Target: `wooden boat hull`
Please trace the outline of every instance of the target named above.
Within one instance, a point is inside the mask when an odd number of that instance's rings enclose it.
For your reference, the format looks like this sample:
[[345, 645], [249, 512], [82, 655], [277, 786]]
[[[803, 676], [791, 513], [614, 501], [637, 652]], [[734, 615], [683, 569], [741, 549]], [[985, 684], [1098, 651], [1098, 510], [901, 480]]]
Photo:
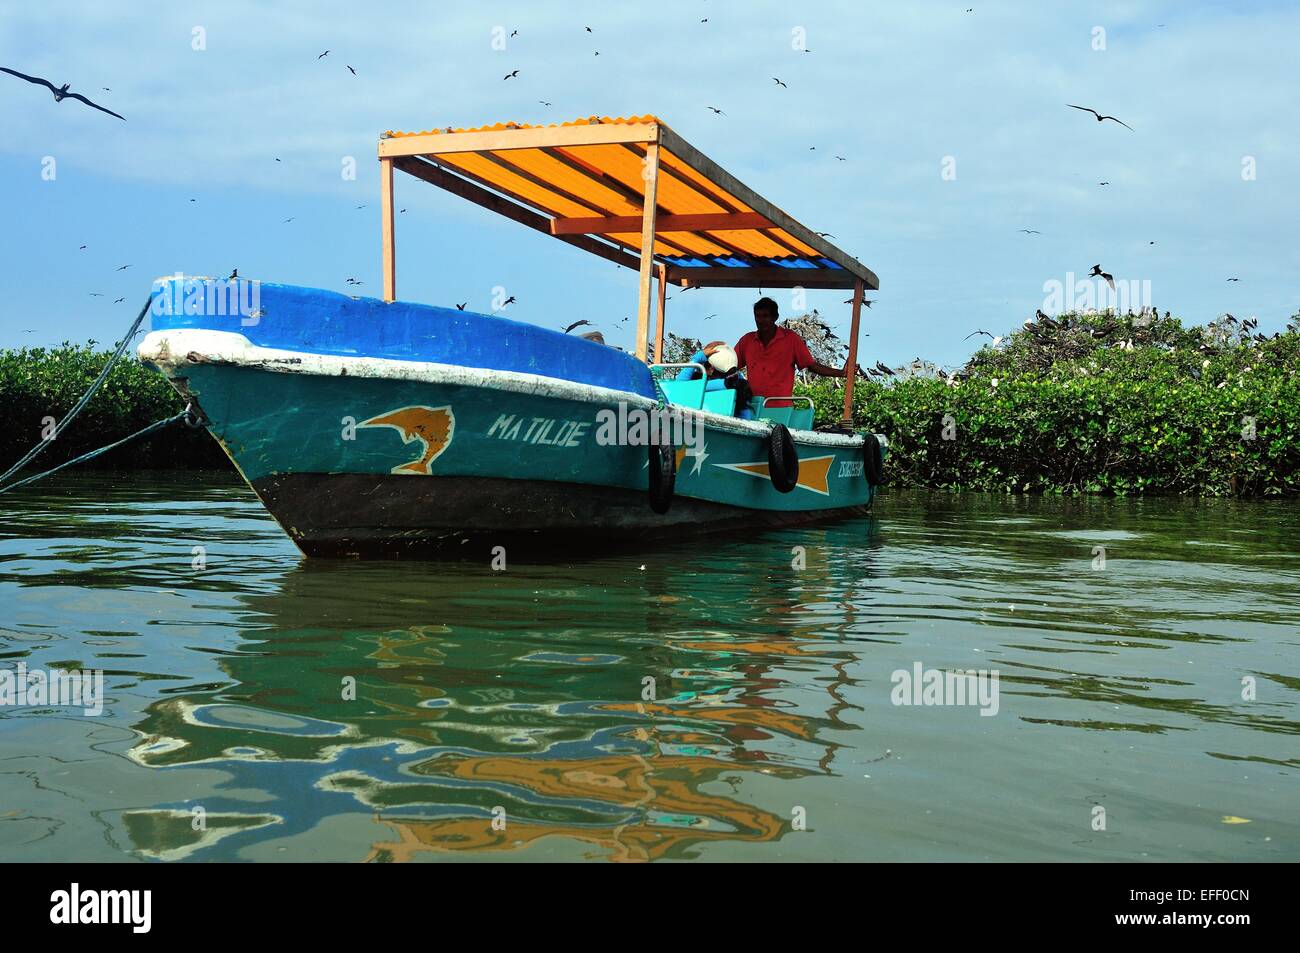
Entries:
[[864, 474], [862, 437], [795, 431], [800, 466], [798, 484], [788, 494], [777, 491], [767, 473], [769, 423], [684, 411], [698, 439], [677, 443], [675, 496], [667, 513], [655, 514], [647, 499], [649, 448], [612, 423], [663, 409], [662, 402], [632, 391], [512, 370], [263, 346], [236, 331], [190, 325], [151, 331], [140, 347], [140, 358], [158, 367], [205, 415], [209, 429], [286, 532], [306, 555], [396, 555], [453, 549], [478, 541], [561, 547], [603, 541], [646, 539], [704, 530], [784, 525], [866, 512], [875, 491]]
[[319, 557], [382, 557], [458, 555], [488, 558], [494, 545], [531, 553], [590, 551], [608, 544], [643, 542], [720, 530], [751, 531], [869, 513], [865, 505], [826, 510], [753, 510], [677, 495], [668, 514], [659, 517], [647, 507], [645, 491], [560, 482], [487, 477], [435, 476], [413, 479], [390, 475], [301, 473], [270, 476], [254, 481], [251, 485], [305, 555]]

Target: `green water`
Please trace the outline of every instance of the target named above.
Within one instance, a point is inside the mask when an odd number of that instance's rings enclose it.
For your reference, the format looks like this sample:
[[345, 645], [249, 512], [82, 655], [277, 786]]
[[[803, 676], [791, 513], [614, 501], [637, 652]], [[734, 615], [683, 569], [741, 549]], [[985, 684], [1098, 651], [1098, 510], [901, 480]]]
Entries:
[[[99, 718], [51, 707], [0, 707], [0, 860], [906, 860], [1300, 860], [1300, 634], [1295, 603], [1300, 587], [1300, 507], [1293, 503], [1089, 500], [888, 494], [877, 501], [877, 519], [538, 563], [417, 563], [304, 562], [249, 492], [224, 474], [72, 476], [0, 498], [0, 665], [103, 669], [108, 703]], [[969, 705], [893, 705], [891, 674], [922, 668], [999, 672], [997, 714]], [[205, 548], [206, 569], [194, 570], [194, 546]], [[1254, 700], [1243, 699], [1243, 677], [1254, 679]]]

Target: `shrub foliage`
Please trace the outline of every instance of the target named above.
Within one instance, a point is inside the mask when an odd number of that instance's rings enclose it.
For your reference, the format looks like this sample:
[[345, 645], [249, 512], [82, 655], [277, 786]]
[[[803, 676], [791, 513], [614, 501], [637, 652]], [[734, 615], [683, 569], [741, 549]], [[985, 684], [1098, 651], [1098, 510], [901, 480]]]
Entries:
[[[39, 441], [50, 417], [61, 421], [102, 370], [110, 354], [96, 349], [93, 342], [78, 346], [66, 342], [57, 348], [0, 350], [0, 399], [3, 403], [5, 426], [0, 427], [0, 462], [7, 468]], [[184, 401], [160, 374], [125, 355], [75, 421], [16, 477], [29, 476], [131, 434], [157, 420], [176, 414], [184, 408]], [[128, 468], [198, 468], [230, 466], [227, 457], [207, 432], [177, 425], [104, 455], [87, 465]]]
[[[1033, 322], [980, 351], [956, 373], [882, 375], [855, 383], [855, 425], [889, 437], [888, 484], [935, 488], [1022, 492], [1096, 492], [1120, 494], [1290, 495], [1300, 492], [1300, 332], [1294, 319], [1286, 332], [1267, 337], [1229, 315], [1205, 327], [1185, 328], [1176, 320], [1102, 314], [1066, 315]], [[842, 381], [820, 379], [803, 387], [817, 401], [819, 426], [837, 420], [843, 400]]]

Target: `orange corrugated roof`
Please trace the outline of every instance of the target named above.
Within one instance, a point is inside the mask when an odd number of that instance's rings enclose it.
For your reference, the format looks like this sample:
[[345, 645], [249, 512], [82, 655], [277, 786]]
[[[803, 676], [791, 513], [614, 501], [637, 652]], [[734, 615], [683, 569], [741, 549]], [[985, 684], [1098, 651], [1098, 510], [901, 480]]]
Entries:
[[[587, 117], [554, 124], [498, 123], [476, 127], [432, 129], [420, 132], [387, 131], [384, 139], [612, 125], [651, 125], [660, 127], [660, 167], [656, 197], [657, 216], [713, 216], [713, 228], [695, 227], [682, 231], [662, 224], [656, 232], [654, 254], [661, 262], [698, 276], [797, 267], [803, 276], [835, 282], [848, 271], [867, 278], [869, 288], [877, 286], [870, 271], [810, 230], [796, 224], [716, 168], [653, 115], [623, 117]], [[419, 157], [475, 185], [485, 187], [553, 220], [640, 217], [645, 199], [644, 160], [646, 141], [581, 142], [583, 137], [565, 133], [553, 143], [535, 135], [521, 138], [519, 145], [481, 147], [482, 143], [442, 149], [436, 141], [409, 152], [390, 151], [400, 157]], [[637, 255], [640, 247], [639, 223], [633, 232], [626, 223], [616, 231], [589, 230], [585, 233]], [[768, 209], [766, 226], [727, 221], [728, 217], [757, 214], [753, 201]], [[722, 177], [752, 197], [748, 203], [714, 178]], [[686, 155], [672, 152], [675, 143]], [[711, 176], [700, 169], [715, 169]]]

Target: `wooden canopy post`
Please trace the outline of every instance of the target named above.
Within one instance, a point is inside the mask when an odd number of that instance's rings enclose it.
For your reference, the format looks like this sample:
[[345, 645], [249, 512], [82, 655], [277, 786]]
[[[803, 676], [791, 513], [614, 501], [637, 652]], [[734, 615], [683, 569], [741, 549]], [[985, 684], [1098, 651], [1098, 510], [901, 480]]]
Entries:
[[393, 162], [392, 158], [381, 158], [382, 258], [384, 301], [391, 302], [396, 300], [395, 260], [395, 231]]
[[646, 146], [644, 178], [645, 187], [642, 217], [636, 347], [636, 357], [644, 362], [647, 358], [651, 290], [656, 223], [657, 187], [659, 175], [659, 146], [657, 138]]
[[654, 362], [660, 364], [663, 360], [663, 350], [665, 330], [666, 293], [667, 277], [667, 266], [660, 263], [658, 270], [657, 324], [656, 335], [656, 341], [654, 353]]
[[845, 393], [842, 426], [851, 430], [853, 421], [853, 396], [857, 364], [857, 357], [861, 310], [864, 293], [864, 284], [862, 278], [855, 279], [852, 300], [851, 327], [848, 356], [845, 368]]

